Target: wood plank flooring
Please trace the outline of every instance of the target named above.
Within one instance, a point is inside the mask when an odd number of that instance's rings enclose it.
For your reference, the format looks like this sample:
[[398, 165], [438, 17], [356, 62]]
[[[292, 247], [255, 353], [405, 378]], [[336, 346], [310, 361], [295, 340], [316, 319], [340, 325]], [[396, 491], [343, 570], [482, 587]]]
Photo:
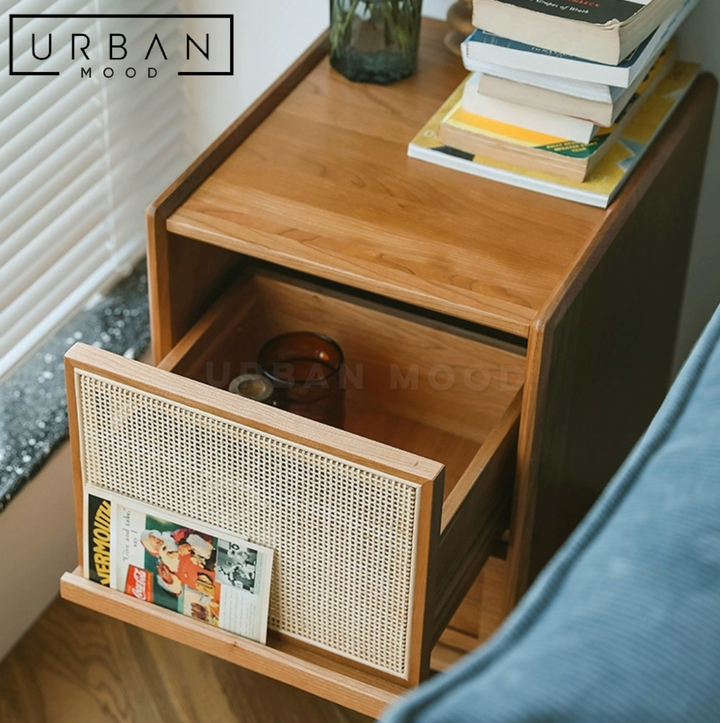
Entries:
[[5, 723], [199, 723], [370, 723], [370, 719], [301, 691], [252, 673], [199, 652], [58, 599], [49, 608], [0, 665], [0, 722]]

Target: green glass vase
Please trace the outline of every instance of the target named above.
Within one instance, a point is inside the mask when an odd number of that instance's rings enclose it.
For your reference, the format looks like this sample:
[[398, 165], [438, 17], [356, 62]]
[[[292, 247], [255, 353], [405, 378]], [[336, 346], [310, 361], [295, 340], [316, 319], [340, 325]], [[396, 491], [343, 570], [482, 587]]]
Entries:
[[421, 19], [422, 0], [330, 0], [330, 58], [332, 66], [352, 81], [382, 84], [388, 84], [412, 75], [416, 70]]

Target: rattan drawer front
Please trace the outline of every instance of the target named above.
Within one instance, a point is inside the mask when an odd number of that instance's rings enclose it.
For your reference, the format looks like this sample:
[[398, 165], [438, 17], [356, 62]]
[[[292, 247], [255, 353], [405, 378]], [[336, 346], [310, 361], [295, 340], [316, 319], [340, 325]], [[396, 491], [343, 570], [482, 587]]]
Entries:
[[[276, 550], [267, 650], [239, 640], [232, 655], [224, 647], [233, 636], [213, 634], [199, 645], [203, 631], [180, 616], [138, 605], [72, 574], [64, 580], [63, 594], [70, 599], [331, 698], [344, 702], [354, 679], [358, 685], [357, 709], [376, 716], [397, 690], [416, 684], [429, 674], [431, 649], [508, 524], [516, 455], [524, 356], [475, 334], [309, 280], [249, 267], [155, 368], [79, 344], [67, 356], [69, 409], [80, 526], [83, 484], [91, 484], [231, 532]], [[338, 339], [350, 364], [360, 360], [364, 366], [363, 385], [347, 389], [345, 430], [339, 430], [230, 394], [218, 370], [234, 376], [243, 360], [255, 359], [261, 339], [289, 330], [315, 327]], [[474, 385], [473, 390], [448, 385], [438, 371]]]
[[83, 371], [75, 371], [83, 465], [83, 481], [242, 536], [276, 551], [277, 561], [271, 595], [270, 628], [397, 676], [407, 678], [416, 543], [421, 485], [386, 475], [313, 449]]
[[437, 514], [432, 522], [433, 484], [442, 480], [442, 466], [316, 423], [303, 424], [299, 436], [295, 417], [80, 344], [68, 355], [81, 481], [238, 534], [276, 550], [270, 613], [271, 629], [328, 652], [410, 682], [421, 643], [412, 626], [424, 615], [429, 539], [438, 535]]

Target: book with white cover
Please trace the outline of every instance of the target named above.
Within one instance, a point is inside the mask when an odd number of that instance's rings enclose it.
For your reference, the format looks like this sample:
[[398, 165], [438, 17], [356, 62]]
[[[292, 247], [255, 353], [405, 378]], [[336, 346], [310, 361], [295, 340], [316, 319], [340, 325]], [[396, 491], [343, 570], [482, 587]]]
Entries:
[[[614, 88], [604, 98], [601, 92], [590, 98], [566, 93], [562, 90], [539, 87], [480, 72], [477, 87], [479, 94], [515, 104], [566, 116], [585, 119], [601, 127], [607, 127], [615, 122], [632, 98], [644, 77], [640, 75], [628, 89]], [[675, 43], [671, 41], [658, 57], [654, 65], [650, 67], [649, 72], [664, 58], [674, 58], [676, 53]]]
[[609, 102], [626, 88], [604, 84], [570, 79], [557, 75], [550, 75], [512, 68], [492, 63], [474, 62], [465, 64], [469, 72], [479, 72], [485, 75], [511, 80], [517, 83], [567, 94], [575, 97], [602, 102]]
[[591, 121], [487, 96], [477, 91], [482, 77], [480, 73], [474, 73], [467, 82], [463, 91], [462, 108], [473, 114], [548, 135], [581, 143], [588, 143], [600, 127]]
[[612, 87], [628, 88], [638, 77], [642, 77], [674, 34], [700, 0], [684, 0], [677, 11], [619, 65], [597, 63], [517, 42], [479, 30], [475, 31], [462, 45], [463, 62], [468, 71], [476, 71], [578, 96], [593, 99], [592, 93], [602, 93], [607, 99]]

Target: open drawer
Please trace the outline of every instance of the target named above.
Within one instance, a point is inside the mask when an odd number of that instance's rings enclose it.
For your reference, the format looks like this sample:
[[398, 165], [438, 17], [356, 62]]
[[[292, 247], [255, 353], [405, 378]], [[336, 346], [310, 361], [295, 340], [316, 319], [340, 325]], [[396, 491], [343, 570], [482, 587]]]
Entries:
[[[311, 280], [250, 266], [155, 368], [79, 344], [66, 357], [70, 423], [75, 471], [79, 546], [82, 540], [82, 485], [91, 484], [237, 534], [275, 550], [268, 644], [263, 646], [87, 581], [79, 569], [62, 577], [62, 597], [373, 715], [428, 675], [431, 650], [508, 524], [525, 362], [523, 353], [469, 331]], [[282, 332], [309, 329], [331, 336], [343, 348], [347, 369], [345, 430], [338, 430], [226, 392], [230, 380], [254, 361], [263, 342]]]

